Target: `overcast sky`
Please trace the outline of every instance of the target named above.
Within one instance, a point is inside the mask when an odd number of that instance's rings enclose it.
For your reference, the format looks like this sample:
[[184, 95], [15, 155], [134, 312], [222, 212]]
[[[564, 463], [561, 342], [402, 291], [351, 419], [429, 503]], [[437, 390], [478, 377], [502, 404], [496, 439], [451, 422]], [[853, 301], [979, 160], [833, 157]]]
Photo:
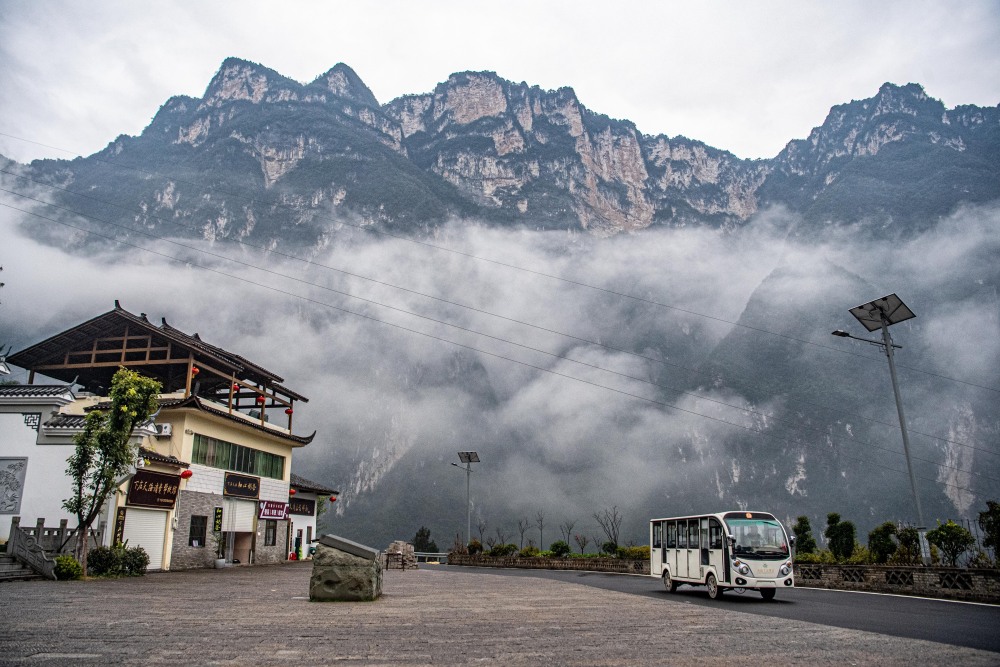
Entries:
[[928, 94], [951, 107], [961, 104], [996, 105], [1000, 102], [1000, 2], [980, 0], [954, 3], [907, 0], [815, 2], [650, 2], [622, 0], [612, 3], [527, 0], [487, 3], [463, 1], [286, 2], [179, 0], [168, 3], [140, 3], [123, 0], [21, 2], [0, 0], [0, 153], [21, 161], [44, 157], [68, 157], [96, 152], [119, 134], [139, 134], [165, 100], [176, 94], [200, 96], [225, 57], [234, 56], [258, 62], [302, 83], [310, 81], [340, 61], [354, 68], [383, 104], [402, 94], [429, 92], [454, 71], [491, 70], [507, 79], [547, 88], [573, 87], [584, 105], [597, 112], [634, 121], [644, 134], [684, 135], [749, 158], [775, 156], [789, 139], [801, 138], [822, 121], [831, 105], [873, 96], [883, 82], [923, 84]]

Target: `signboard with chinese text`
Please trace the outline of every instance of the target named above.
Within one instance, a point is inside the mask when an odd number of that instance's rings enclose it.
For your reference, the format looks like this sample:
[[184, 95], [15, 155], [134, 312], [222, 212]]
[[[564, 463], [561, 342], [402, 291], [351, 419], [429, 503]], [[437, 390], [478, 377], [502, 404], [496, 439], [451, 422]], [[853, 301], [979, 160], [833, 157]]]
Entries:
[[123, 507], [118, 507], [116, 513], [114, 528], [114, 543], [115, 545], [124, 543], [124, 532], [127, 508]]
[[260, 478], [256, 477], [238, 474], [226, 471], [224, 483], [224, 495], [242, 498], [255, 499], [259, 498], [260, 484]]
[[213, 532], [221, 532], [223, 529], [223, 507], [214, 507], [214, 511]]
[[259, 519], [282, 520], [287, 519], [288, 513], [288, 504], [276, 501], [265, 501], [263, 500], [259, 502]]
[[131, 506], [145, 507], [161, 509], [174, 509], [180, 480], [180, 476], [144, 470], [137, 470], [129, 483], [127, 504]]
[[289, 514], [296, 515], [304, 515], [313, 516], [315, 513], [315, 501], [308, 499], [293, 499], [295, 498], [289, 500]]

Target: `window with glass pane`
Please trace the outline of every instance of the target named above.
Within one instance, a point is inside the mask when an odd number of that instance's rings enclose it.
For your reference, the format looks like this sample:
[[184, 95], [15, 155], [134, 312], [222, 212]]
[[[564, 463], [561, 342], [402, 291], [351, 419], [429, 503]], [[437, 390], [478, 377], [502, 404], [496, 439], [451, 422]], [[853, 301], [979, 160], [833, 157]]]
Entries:
[[189, 534], [189, 546], [194, 547], [202, 547], [206, 546], [206, 537], [208, 516], [194, 515], [191, 518]]

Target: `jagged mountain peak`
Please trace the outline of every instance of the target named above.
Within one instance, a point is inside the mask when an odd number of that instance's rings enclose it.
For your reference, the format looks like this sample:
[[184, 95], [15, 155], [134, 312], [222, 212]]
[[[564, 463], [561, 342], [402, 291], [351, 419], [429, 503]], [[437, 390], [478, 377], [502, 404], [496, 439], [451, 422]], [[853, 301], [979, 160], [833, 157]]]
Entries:
[[371, 107], [380, 107], [377, 99], [369, 88], [351, 67], [343, 63], [339, 63], [315, 80], [313, 84], [321, 86], [338, 96]]
[[247, 100], [256, 104], [265, 101], [274, 101], [297, 98], [302, 85], [260, 64], [234, 57], [230, 57], [225, 59], [206, 89], [203, 99], [203, 105], [218, 106], [228, 101]]

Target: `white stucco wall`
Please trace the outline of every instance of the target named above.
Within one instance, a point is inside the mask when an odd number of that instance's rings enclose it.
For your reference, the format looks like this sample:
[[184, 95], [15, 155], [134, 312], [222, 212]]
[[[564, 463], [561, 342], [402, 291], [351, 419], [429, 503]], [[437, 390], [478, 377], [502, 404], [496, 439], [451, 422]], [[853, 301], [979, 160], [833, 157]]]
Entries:
[[[17, 515], [21, 517], [21, 526], [34, 526], [37, 519], [44, 518], [47, 527], [57, 527], [61, 519], [67, 519], [71, 528], [76, 526], [76, 518], [62, 508], [62, 502], [72, 494], [72, 485], [65, 473], [68, 458], [74, 451], [72, 437], [49, 438], [46, 444], [38, 444], [38, 432], [25, 425], [23, 416], [20, 412], [10, 413], [0, 413], [0, 458], [27, 458], [22, 501]], [[12, 514], [0, 514], [0, 539], [6, 540], [9, 536]], [[43, 422], [50, 414], [47, 409], [42, 415]], [[36, 411], [25, 407], [26, 412]]]

